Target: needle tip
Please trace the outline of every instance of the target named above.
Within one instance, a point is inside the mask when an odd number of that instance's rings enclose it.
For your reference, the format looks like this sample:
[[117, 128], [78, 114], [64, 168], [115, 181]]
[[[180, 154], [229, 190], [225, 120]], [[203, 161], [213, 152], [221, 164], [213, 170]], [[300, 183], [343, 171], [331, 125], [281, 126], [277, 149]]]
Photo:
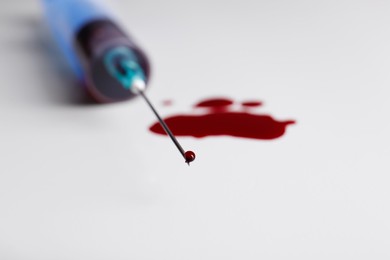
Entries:
[[190, 162], [194, 161], [196, 157], [195, 153], [192, 151], [187, 151], [184, 153], [185, 161], [189, 166], [190, 164]]

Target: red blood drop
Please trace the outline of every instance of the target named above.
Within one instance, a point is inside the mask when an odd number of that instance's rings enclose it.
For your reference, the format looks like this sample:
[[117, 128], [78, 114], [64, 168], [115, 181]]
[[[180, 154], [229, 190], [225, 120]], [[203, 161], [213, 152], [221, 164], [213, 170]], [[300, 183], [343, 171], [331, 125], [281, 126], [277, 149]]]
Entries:
[[184, 162], [189, 163], [195, 160], [196, 155], [195, 154], [193, 151], [186, 151], [185, 153], [185, 157], [186, 161]]
[[162, 102], [163, 106], [171, 106], [173, 103], [173, 101], [171, 100], [165, 100]]
[[262, 105], [262, 102], [258, 101], [244, 101], [246, 102], [242, 102], [241, 105], [245, 107], [257, 107]]
[[230, 106], [231, 105], [233, 104], [233, 101], [229, 99], [223, 98], [212, 98], [214, 99], [209, 99], [202, 101], [195, 105], [195, 107], [200, 107], [213, 108], [217, 107], [217, 108]]

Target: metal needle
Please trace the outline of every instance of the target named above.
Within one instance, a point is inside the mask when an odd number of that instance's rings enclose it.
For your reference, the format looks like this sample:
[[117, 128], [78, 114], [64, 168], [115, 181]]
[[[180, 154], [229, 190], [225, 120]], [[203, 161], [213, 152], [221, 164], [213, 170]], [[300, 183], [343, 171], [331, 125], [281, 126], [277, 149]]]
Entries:
[[167, 125], [164, 121], [160, 116], [150, 101], [147, 97], [144, 92], [144, 88], [145, 84], [146, 83], [137, 81], [133, 83], [133, 89], [135, 89], [137, 94], [140, 94], [154, 113], [164, 130], [171, 139], [185, 160], [188, 165], [195, 159], [195, 155], [192, 151], [188, 151], [186, 152], [182, 147]]

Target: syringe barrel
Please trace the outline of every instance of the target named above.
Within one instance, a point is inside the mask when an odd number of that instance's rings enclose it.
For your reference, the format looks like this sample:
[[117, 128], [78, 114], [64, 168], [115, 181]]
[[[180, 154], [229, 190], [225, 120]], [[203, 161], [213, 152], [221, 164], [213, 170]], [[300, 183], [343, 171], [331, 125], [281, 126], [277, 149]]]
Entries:
[[134, 43], [132, 39], [123, 32], [115, 22], [113, 16], [103, 4], [101, 0], [42, 0], [44, 7], [48, 23], [53, 35], [65, 56], [72, 69], [76, 75], [84, 84], [91, 95], [99, 102], [112, 102], [126, 100], [134, 97], [134, 93], [126, 89], [107, 71], [104, 61], [106, 54], [116, 48], [126, 48], [134, 54], [139, 65], [144, 72], [146, 81], [148, 80], [150, 71], [149, 61], [143, 51]]

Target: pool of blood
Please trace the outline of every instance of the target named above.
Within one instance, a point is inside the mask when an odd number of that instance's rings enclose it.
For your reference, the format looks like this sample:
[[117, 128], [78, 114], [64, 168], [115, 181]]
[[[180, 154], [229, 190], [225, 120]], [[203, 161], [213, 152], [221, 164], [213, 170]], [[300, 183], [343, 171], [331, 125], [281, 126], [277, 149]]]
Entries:
[[[240, 103], [240, 111], [235, 111], [231, 108], [235, 101], [225, 98], [214, 98], [201, 101], [195, 105], [195, 109], [203, 108], [207, 110], [202, 114], [179, 114], [163, 118], [175, 136], [190, 136], [198, 138], [213, 136], [230, 136], [243, 138], [267, 140], [278, 138], [284, 135], [287, 126], [295, 123], [295, 120], [286, 120], [280, 121], [275, 119], [270, 115], [252, 113], [248, 108], [253, 108], [261, 106], [262, 102], [253, 100]], [[150, 127], [150, 131], [157, 134], [166, 135], [165, 132], [157, 121]]]

